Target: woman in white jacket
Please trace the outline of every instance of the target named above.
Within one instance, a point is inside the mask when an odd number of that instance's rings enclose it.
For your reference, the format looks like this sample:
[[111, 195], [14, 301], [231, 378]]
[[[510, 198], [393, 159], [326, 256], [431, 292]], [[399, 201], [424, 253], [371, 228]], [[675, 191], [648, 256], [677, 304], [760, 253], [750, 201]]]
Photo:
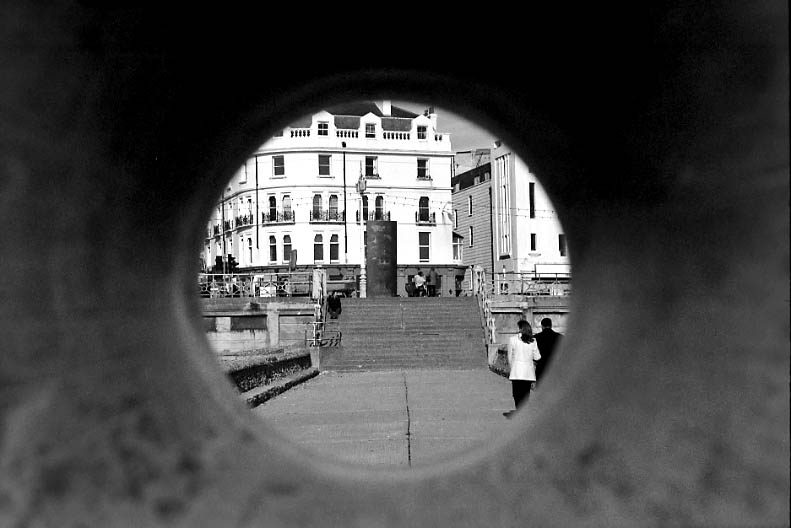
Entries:
[[[516, 409], [526, 403], [536, 380], [535, 367], [536, 362], [541, 358], [536, 341], [532, 333], [531, 325], [524, 319], [517, 322], [520, 333], [510, 338], [507, 349], [507, 355], [510, 368], [509, 378], [512, 384], [512, 393]], [[509, 411], [506, 416], [510, 415]]]

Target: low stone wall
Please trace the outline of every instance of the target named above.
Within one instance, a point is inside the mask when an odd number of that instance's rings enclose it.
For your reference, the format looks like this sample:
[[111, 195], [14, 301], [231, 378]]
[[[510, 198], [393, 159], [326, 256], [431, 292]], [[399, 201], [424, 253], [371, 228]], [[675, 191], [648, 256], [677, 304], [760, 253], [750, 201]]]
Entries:
[[287, 350], [280, 349], [273, 351], [239, 355], [226, 355], [220, 356], [220, 361], [225, 372], [240, 392], [243, 399], [251, 406], [256, 406], [287, 390], [293, 386], [318, 374], [318, 369], [312, 359], [311, 351], [307, 349]]

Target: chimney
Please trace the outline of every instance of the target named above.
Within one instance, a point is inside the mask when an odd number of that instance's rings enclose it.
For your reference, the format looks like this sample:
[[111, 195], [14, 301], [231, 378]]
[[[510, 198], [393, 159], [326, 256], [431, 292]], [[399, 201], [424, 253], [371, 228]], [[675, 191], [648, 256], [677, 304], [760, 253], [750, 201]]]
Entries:
[[383, 115], [388, 117], [391, 116], [391, 101], [389, 100], [384, 100], [382, 103], [382, 111]]

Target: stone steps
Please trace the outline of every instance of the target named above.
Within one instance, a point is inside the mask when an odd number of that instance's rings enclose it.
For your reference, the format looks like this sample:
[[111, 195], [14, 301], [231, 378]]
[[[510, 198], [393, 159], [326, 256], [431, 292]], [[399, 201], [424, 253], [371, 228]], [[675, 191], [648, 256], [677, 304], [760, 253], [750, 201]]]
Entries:
[[343, 312], [337, 320], [329, 320], [325, 328], [342, 332], [342, 346], [322, 351], [321, 370], [356, 371], [396, 370], [427, 368], [451, 368], [468, 369], [487, 368], [486, 352], [477, 302], [474, 298], [450, 298], [408, 298], [346, 299], [342, 300]]

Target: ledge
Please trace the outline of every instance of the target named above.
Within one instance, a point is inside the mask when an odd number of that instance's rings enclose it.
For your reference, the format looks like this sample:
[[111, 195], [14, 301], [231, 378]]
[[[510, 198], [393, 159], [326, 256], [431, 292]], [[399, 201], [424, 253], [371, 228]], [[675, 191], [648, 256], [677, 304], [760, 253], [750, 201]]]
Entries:
[[312, 367], [291, 375], [278, 379], [270, 384], [260, 386], [245, 392], [240, 395], [249, 407], [255, 407], [267, 401], [297, 385], [318, 375], [320, 371], [316, 368]]

